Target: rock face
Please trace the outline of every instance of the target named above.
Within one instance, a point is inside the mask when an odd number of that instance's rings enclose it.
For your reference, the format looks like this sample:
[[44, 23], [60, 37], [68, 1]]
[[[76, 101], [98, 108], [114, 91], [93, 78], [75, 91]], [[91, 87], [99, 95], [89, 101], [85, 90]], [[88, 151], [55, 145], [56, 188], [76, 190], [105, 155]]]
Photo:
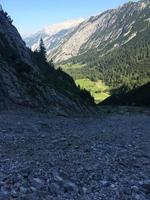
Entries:
[[60, 81], [60, 85], [69, 85], [67, 89], [63, 91], [58, 86], [57, 88], [52, 85], [47, 85], [42, 82], [40, 71], [39, 67], [35, 63], [33, 58], [33, 54], [30, 50], [26, 48], [25, 44], [22, 39], [17, 30], [12, 24], [12, 20], [7, 15], [4, 11], [0, 11], [0, 109], [8, 109], [11, 107], [26, 106], [31, 108], [35, 108], [48, 110], [57, 113], [61, 113], [83, 109], [78, 98], [73, 100], [73, 93], [69, 88], [73, 87], [77, 93], [75, 84], [71, 78], [67, 75], [63, 73], [53, 71], [56, 80], [57, 86]]
[[52, 25], [48, 27], [46, 27], [38, 32], [34, 34], [24, 38], [25, 43], [26, 41], [27, 46], [31, 48], [33, 51], [37, 49], [38, 49], [40, 40], [42, 38], [43, 40], [48, 53], [55, 50], [58, 46], [60, 46], [63, 41], [63, 39], [77, 27], [80, 23], [84, 21], [84, 19], [80, 18], [82, 19], [74, 20], [70, 20], [65, 22]]
[[[113, 49], [117, 48], [135, 38], [138, 32], [144, 31], [145, 27], [147, 27], [149, 23], [149, 18], [147, 13], [150, 13], [150, 0], [142, 1], [137, 2], [130, 2], [116, 9], [108, 10], [104, 12], [99, 15], [91, 17], [87, 20], [81, 23], [74, 31], [70, 33], [65, 36], [63, 43], [59, 45], [55, 51], [49, 52], [49, 59], [53, 58], [55, 62], [60, 62], [66, 60], [75, 56], [78, 56], [83, 54], [90, 50], [94, 50], [98, 51], [101, 56], [105, 54]], [[142, 22], [139, 21], [142, 20]]]

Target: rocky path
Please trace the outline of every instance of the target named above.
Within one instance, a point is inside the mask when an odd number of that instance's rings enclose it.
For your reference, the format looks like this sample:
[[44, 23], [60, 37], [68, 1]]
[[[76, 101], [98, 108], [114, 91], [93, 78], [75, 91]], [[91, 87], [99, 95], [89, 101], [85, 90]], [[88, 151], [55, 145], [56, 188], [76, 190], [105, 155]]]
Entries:
[[0, 113], [0, 200], [150, 200], [150, 115], [142, 113], [111, 114], [94, 118], [78, 118], [48, 117], [45, 115], [41, 115], [34, 113], [25, 114], [21, 113], [16, 114], [12, 112], [8, 113]]

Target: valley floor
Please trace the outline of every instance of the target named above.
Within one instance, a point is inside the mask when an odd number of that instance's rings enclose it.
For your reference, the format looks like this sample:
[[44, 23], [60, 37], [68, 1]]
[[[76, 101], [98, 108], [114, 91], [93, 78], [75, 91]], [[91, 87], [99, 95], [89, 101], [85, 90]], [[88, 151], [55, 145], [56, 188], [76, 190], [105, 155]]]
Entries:
[[76, 118], [54, 117], [49, 117], [45, 115], [34, 113], [24, 113], [2, 112], [0, 116], [0, 200], [128, 200], [146, 200], [150, 199], [150, 116], [149, 112], [133, 112], [102, 114], [98, 117], [88, 118]]

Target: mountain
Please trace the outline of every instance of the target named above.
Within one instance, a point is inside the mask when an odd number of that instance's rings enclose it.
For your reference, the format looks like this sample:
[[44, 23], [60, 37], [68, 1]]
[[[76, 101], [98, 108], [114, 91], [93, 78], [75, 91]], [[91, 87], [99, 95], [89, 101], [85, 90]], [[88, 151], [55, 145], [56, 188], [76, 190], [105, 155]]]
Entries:
[[150, 82], [146, 84], [129, 92], [125, 94], [117, 95], [112, 95], [112, 96], [107, 98], [107, 99], [100, 103], [100, 105], [121, 105], [138, 106], [150, 106]]
[[99, 56], [102, 56], [113, 50], [118, 48], [123, 45], [127, 43], [137, 36], [139, 32], [144, 31], [150, 21], [149, 0], [143, 0], [138, 2], [130, 2], [123, 5], [115, 9], [108, 10], [96, 16], [93, 16], [79, 25], [75, 30], [66, 36], [65, 40], [51, 56], [57, 62], [61, 62], [70, 58], [86, 54], [89, 51], [97, 51]]
[[95, 17], [91, 17], [88, 21], [84, 22], [78, 26], [74, 32], [67, 36], [66, 40], [55, 52], [50, 58], [53, 58], [64, 70], [66, 72], [72, 76], [75, 80], [88, 78], [93, 81], [102, 80], [107, 87], [108, 85], [111, 94], [118, 93], [123, 93], [145, 84], [150, 81], [150, 0], [143, 0], [136, 2], [130, 2], [116, 9], [106, 11]]
[[84, 90], [82, 91], [76, 86], [72, 78], [59, 69], [55, 70], [52, 64], [48, 64], [45, 58], [40, 51], [34, 53], [26, 47], [24, 42], [19, 34], [17, 30], [12, 24], [12, 20], [7, 13], [0, 9], [0, 76], [0, 109], [16, 109], [23, 108], [21, 109], [29, 108], [38, 110], [47, 111], [51, 112], [55, 114], [62, 114], [72, 112], [83, 112], [87, 110], [88, 105], [92, 104], [93, 101], [88, 92]]
[[34, 34], [30, 35], [29, 36], [24, 38], [25, 43], [26, 41], [27, 46], [31, 48], [33, 51], [37, 49], [38, 49], [40, 40], [42, 38], [44, 42], [46, 49], [48, 53], [52, 51], [59, 46], [62, 42], [66, 35], [73, 31], [80, 23], [84, 21], [84, 19], [80, 18], [82, 19], [74, 20], [70, 20], [60, 23], [54, 24], [50, 26], [48, 26], [44, 28], [38, 32]]
[[[62, 36], [61, 41], [52, 50], [48, 50], [48, 60], [54, 59], [53, 61], [78, 82], [86, 79], [92, 81], [95, 86], [99, 81], [110, 89], [104, 92], [99, 89], [96, 89], [95, 97], [101, 99], [101, 94], [104, 98], [109, 94], [120, 93], [124, 93], [145, 84], [150, 81], [150, 8], [150, 0], [142, 0], [134, 2], [131, 1], [115, 9], [111, 9], [101, 13], [97, 16], [93, 16], [88, 19], [83, 21], [70, 32]], [[54, 44], [49, 41], [48, 43], [50, 46]], [[90, 92], [92, 90], [88, 87], [87, 88]]]

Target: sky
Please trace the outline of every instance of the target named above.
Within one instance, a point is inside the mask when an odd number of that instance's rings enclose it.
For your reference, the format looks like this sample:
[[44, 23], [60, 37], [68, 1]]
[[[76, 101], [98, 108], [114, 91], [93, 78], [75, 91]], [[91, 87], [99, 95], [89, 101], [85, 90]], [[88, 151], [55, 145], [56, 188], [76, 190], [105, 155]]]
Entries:
[[0, 0], [0, 4], [2, 4], [4, 10], [8, 12], [14, 22], [13, 23], [17, 28], [22, 35], [33, 33], [48, 25], [54, 24], [56, 23], [63, 22], [66, 20], [78, 19], [83, 17], [86, 18], [97, 14], [108, 9], [117, 7], [128, 1], [129, 0]]

